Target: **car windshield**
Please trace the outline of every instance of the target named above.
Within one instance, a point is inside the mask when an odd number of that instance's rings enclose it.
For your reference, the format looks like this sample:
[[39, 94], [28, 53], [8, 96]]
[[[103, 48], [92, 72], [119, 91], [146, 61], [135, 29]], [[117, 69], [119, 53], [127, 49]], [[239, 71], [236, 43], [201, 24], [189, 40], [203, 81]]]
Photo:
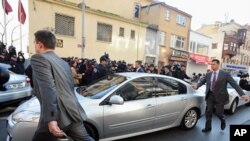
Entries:
[[127, 80], [126, 77], [118, 75], [111, 75], [113, 76], [109, 76], [102, 79], [89, 86], [84, 88], [85, 89], [79, 90], [78, 89], [79, 94], [80, 94], [85, 97], [88, 97], [92, 99], [99, 99], [118, 86], [118, 85]]

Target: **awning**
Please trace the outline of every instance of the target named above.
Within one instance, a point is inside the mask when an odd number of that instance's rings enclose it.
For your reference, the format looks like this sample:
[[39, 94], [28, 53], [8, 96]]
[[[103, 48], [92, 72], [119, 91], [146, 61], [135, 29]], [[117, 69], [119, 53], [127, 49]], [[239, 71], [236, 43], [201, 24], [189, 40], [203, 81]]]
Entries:
[[196, 62], [196, 64], [209, 64], [212, 62], [209, 61], [209, 57], [207, 56], [197, 54], [189, 53], [189, 58], [190, 58]]

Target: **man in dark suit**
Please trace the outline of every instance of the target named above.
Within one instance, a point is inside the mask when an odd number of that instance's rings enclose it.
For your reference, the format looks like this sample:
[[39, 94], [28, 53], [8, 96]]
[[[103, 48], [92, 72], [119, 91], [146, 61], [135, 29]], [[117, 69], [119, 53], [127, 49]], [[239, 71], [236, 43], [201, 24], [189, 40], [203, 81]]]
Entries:
[[224, 130], [226, 126], [224, 115], [224, 106], [229, 99], [229, 95], [227, 89], [227, 83], [229, 83], [238, 93], [241, 97], [243, 99], [247, 101], [249, 97], [246, 95], [244, 93], [237, 83], [235, 81], [228, 72], [221, 70], [219, 70], [220, 62], [219, 60], [215, 59], [212, 62], [211, 67], [213, 71], [206, 74], [205, 78], [200, 81], [197, 85], [198, 86], [193, 86], [194, 90], [206, 83], [206, 93], [205, 91], [206, 97], [205, 95], [206, 103], [206, 111], [205, 115], [206, 117], [206, 121], [205, 128], [201, 130], [203, 131], [201, 132], [207, 132], [211, 131], [212, 127], [211, 125], [212, 119], [213, 109], [215, 106], [216, 110], [216, 114], [221, 121], [221, 130]]
[[51, 32], [43, 30], [35, 32], [35, 48], [36, 54], [32, 56], [31, 61], [33, 84], [34, 85], [33, 92], [37, 97], [40, 103], [41, 107], [41, 113], [39, 122], [37, 130], [33, 138], [33, 141], [56, 141], [60, 137], [67, 135], [71, 137], [75, 141], [94, 141], [88, 134], [83, 124], [84, 112], [75, 95], [74, 94], [74, 88], [73, 79], [71, 74], [71, 70], [68, 64], [54, 53], [56, 38]]
[[142, 62], [138, 60], [135, 62], [135, 72], [144, 72], [144, 70], [141, 65], [142, 65]]

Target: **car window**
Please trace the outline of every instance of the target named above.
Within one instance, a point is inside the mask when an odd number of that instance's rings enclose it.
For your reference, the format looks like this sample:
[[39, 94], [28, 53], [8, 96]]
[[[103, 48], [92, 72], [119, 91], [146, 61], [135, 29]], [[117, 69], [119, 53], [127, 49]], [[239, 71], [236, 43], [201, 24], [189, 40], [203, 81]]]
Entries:
[[143, 99], [151, 98], [153, 96], [154, 88], [153, 81], [154, 79], [150, 77], [145, 77], [147, 78], [139, 78], [131, 81], [127, 83], [119, 89], [117, 90], [115, 94], [121, 96], [124, 100], [125, 101], [129, 101]]
[[113, 75], [112, 78], [108, 78], [106, 77], [95, 83], [81, 90], [81, 88], [78, 88], [77, 91], [80, 94], [85, 97], [90, 97], [92, 99], [99, 99], [118, 86], [118, 85], [127, 80], [126, 77], [118, 75]]
[[169, 78], [158, 78], [157, 85], [156, 83], [155, 95], [158, 96], [170, 96], [174, 95], [185, 94], [187, 93], [187, 89], [185, 85], [180, 82], [177, 81]]

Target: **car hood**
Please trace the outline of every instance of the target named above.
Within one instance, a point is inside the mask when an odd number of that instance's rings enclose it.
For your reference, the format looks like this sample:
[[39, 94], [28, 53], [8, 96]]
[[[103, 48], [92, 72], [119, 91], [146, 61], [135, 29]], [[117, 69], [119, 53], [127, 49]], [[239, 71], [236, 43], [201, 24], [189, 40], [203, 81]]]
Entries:
[[[33, 97], [22, 104], [13, 112], [16, 113], [17, 113], [21, 111], [29, 111], [36, 112], [40, 112], [40, 104], [37, 98], [38, 97], [33, 96], [35, 97]], [[94, 99], [86, 98], [78, 94], [76, 94], [77, 99], [82, 106], [93, 100]]]

